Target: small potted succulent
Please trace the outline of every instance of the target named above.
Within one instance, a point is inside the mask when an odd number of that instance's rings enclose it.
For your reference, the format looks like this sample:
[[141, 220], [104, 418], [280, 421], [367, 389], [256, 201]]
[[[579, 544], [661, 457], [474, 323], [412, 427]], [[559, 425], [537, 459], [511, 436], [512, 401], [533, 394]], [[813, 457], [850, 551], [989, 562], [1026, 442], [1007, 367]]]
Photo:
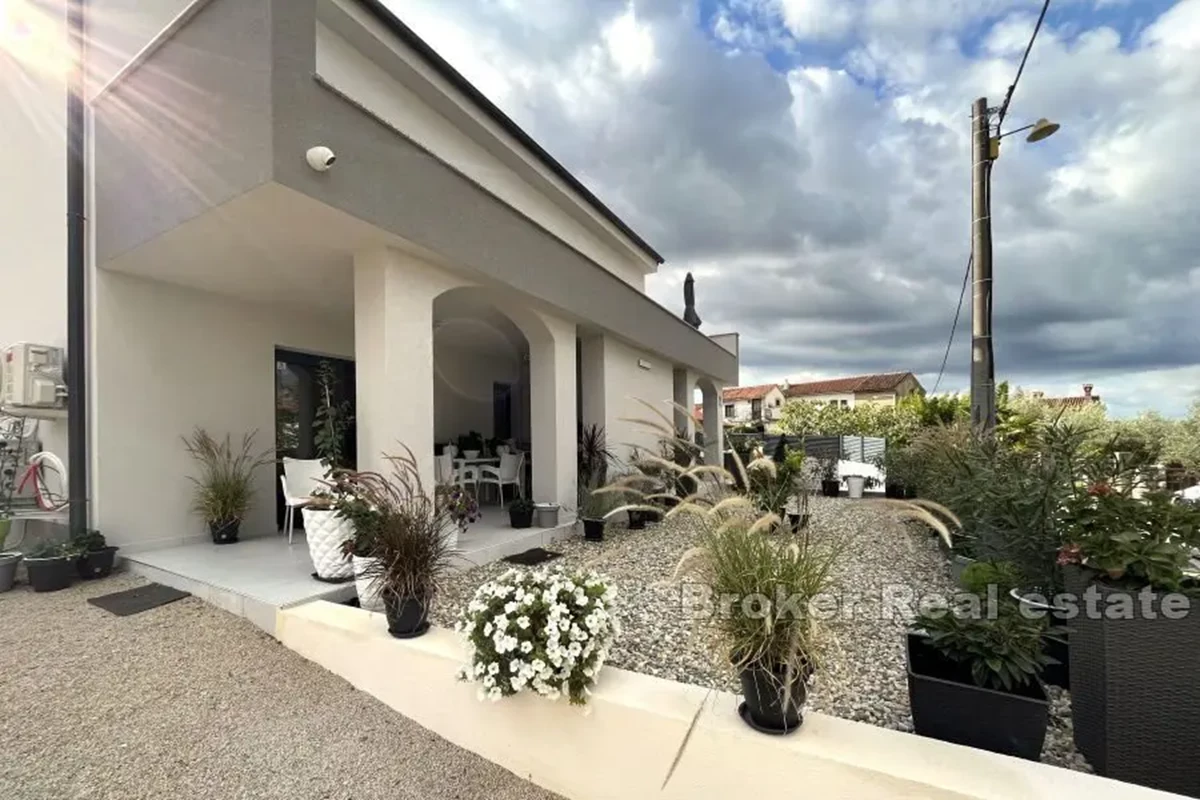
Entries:
[[72, 540], [72, 546], [79, 554], [76, 564], [78, 574], [81, 579], [95, 579], [109, 576], [114, 568], [116, 554], [118, 547], [108, 545], [105, 538], [99, 531], [89, 530]]
[[239, 449], [234, 450], [228, 433], [222, 441], [216, 440], [202, 428], [197, 428], [190, 437], [183, 437], [184, 447], [199, 466], [199, 475], [189, 477], [195, 486], [192, 510], [205, 521], [215, 544], [230, 544], [238, 541], [241, 523], [254, 500], [254, 474], [260, 468], [272, 463], [271, 450], [258, 453], [254, 452], [254, 432], [244, 435]]
[[4, 551], [3, 547], [10, 532], [12, 520], [4, 509], [0, 509], [0, 592], [5, 592], [10, 590], [14, 584], [17, 567], [22, 558], [22, 554], [14, 551]]
[[47, 592], [65, 589], [71, 585], [74, 563], [80, 553], [72, 545], [45, 541], [31, 548], [25, 555], [25, 562], [30, 584], [35, 592]]
[[838, 474], [838, 459], [835, 457], [824, 457], [819, 460], [821, 479], [821, 487], [822, 495], [826, 497], [838, 497], [840, 494], [840, 482]]
[[518, 497], [511, 502], [508, 508], [511, 527], [515, 529], [524, 529], [532, 527], [535, 508], [535, 505], [531, 499], [523, 497]]

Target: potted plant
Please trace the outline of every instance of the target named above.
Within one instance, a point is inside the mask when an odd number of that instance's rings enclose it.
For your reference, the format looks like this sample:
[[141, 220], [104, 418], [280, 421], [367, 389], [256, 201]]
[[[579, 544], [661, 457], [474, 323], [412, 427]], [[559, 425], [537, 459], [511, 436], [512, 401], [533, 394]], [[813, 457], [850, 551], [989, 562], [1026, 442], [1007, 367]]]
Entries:
[[[670, 469], [672, 483], [691, 486], [689, 494], [665, 512], [665, 518], [685, 514], [699, 526], [698, 545], [684, 554], [676, 568], [675, 577], [690, 576], [706, 586], [714, 597], [739, 597], [743, 602], [713, 618], [711, 629], [740, 682], [745, 700], [738, 712], [749, 727], [767, 734], [791, 733], [800, 727], [807, 680], [817, 667], [829, 633], [810, 611], [810, 600], [832, 588], [832, 569], [841, 546], [832, 538], [822, 541], [783, 539], [770, 533], [781, 523], [776, 512], [761, 513], [754, 498], [734, 487], [750, 487], [746, 468], [735, 451], [733, 460], [736, 476], [716, 465], [705, 465], [686, 439], [678, 436], [671, 421], [661, 414], [662, 425], [644, 420], [663, 440], [682, 452]], [[642, 490], [625, 484], [621, 487], [635, 505], [652, 501], [662, 485], [655, 481]]]
[[230, 544], [238, 541], [241, 523], [249, 509], [254, 497], [253, 474], [260, 468], [272, 462], [270, 449], [259, 454], [254, 452], [255, 431], [243, 436], [240, 448], [234, 450], [228, 433], [222, 442], [213, 438], [202, 428], [196, 428], [190, 437], [183, 437], [185, 449], [199, 465], [200, 474], [190, 478], [194, 485], [193, 511], [205, 521], [215, 544]]
[[620, 628], [612, 611], [616, 596], [615, 587], [597, 573], [559, 569], [542, 568], [531, 571], [512, 569], [480, 586], [466, 608], [461, 611], [455, 629], [466, 637], [469, 661], [460, 671], [459, 679], [479, 683], [478, 698], [494, 701], [529, 690], [554, 701], [565, 696], [572, 705], [585, 705]]
[[[738, 712], [749, 726], [764, 733], [783, 734], [799, 729], [808, 680], [818, 666], [827, 631], [808, 613], [810, 599], [831, 589], [836, 547], [820, 547], [807, 540], [795, 544], [769, 535], [769, 526], [750, 516], [728, 518], [723, 513], [710, 514], [698, 548], [685, 555], [677, 572], [694, 575], [718, 597], [758, 598], [752, 609], [745, 602], [714, 619], [716, 635], [740, 681], [745, 702]], [[775, 607], [781, 597], [796, 600], [788, 607]]]
[[337, 400], [338, 379], [336, 370], [331, 362], [323, 359], [319, 363], [316, 370], [318, 394], [318, 405], [314, 415], [313, 442], [316, 452], [329, 470], [345, 468], [345, 443], [354, 419], [352, 403], [347, 399]]
[[335, 479], [329, 490], [314, 490], [308, 505], [302, 508], [306, 541], [317, 579], [326, 582], [344, 582], [354, 576], [353, 561], [345, 553], [345, 542], [354, 538], [354, 525], [352, 520], [341, 513], [337, 507], [338, 484]]
[[915, 618], [907, 643], [909, 697], [916, 734], [1031, 760], [1039, 760], [1048, 724], [1048, 700], [1038, 676], [1049, 659], [1043, 652], [1043, 622], [1025, 618], [1005, 594], [994, 609], [986, 609], [982, 597], [962, 608], [931, 610]]
[[532, 500], [524, 497], [518, 497], [511, 502], [508, 509], [511, 527], [515, 529], [524, 529], [532, 527], [534, 514], [535, 506]]
[[581, 485], [580, 490], [579, 508], [584, 530], [584, 538], [588, 541], [598, 542], [603, 541], [606, 524], [606, 517], [613, 508], [610, 494], [602, 491], [590, 489]]
[[484, 446], [484, 440], [482, 434], [473, 430], [467, 434], [458, 437], [458, 448], [464, 458], [469, 459], [475, 459], [479, 457]]
[[11, 530], [12, 521], [6, 509], [0, 508], [0, 592], [5, 592], [11, 589], [15, 581], [16, 570], [22, 558], [22, 553], [2, 550]]
[[[1076, 744], [1099, 774], [1183, 795], [1200, 796], [1200, 773], [1194, 768], [1195, 742], [1184, 732], [1192, 730], [1200, 708], [1200, 674], [1195, 657], [1200, 636], [1200, 614], [1195, 613], [1196, 598], [1200, 596], [1200, 577], [1189, 564], [1200, 539], [1200, 509], [1172, 502], [1168, 494], [1153, 491], [1138, 499], [1118, 482], [1096, 481], [1079, 489], [1065, 505], [1065, 540], [1060, 556], [1069, 593], [1078, 596], [1081, 612], [1070, 621], [1070, 685]], [[1179, 614], [1180, 607], [1190, 607], [1190, 613]]]
[[365, 581], [368, 593], [379, 593], [390, 633], [397, 638], [410, 638], [424, 634], [429, 629], [429, 612], [441, 579], [452, 563], [455, 535], [464, 523], [458, 506], [452, 502], [440, 502], [436, 496], [427, 492], [421, 480], [417, 460], [408, 447], [402, 456], [384, 456], [393, 469], [390, 477], [368, 471], [345, 475], [347, 513], [354, 521], [357, 535], [346, 544], [351, 553], [363, 553], [361, 580]]
[[62, 590], [70, 586], [74, 564], [79, 552], [68, 544], [44, 541], [31, 549], [24, 557], [29, 581], [35, 592], [46, 592]]
[[861, 499], [866, 485], [866, 476], [860, 475], [852, 474], [845, 476], [848, 495], [851, 499]]
[[838, 459], [835, 457], [823, 457], [819, 459], [821, 479], [821, 490], [823, 496], [831, 498], [840, 496], [840, 482], [838, 474]]
[[105, 538], [99, 531], [90, 530], [72, 539], [72, 548], [79, 553], [76, 565], [78, 574], [81, 579], [94, 579], [106, 577], [112, 572], [118, 547], [108, 545]]

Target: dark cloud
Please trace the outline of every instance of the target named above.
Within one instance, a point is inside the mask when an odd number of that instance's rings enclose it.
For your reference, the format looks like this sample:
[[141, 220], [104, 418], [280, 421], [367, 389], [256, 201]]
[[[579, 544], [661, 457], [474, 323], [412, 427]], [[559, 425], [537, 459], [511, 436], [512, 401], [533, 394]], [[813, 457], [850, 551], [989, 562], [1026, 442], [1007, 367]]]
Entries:
[[[981, 93], [1002, 97], [1029, 27], [1027, 2], [993, 0], [973, 6], [942, 1], [853, 0], [838, 39], [842, 58], [817, 57], [805, 38], [791, 41], [792, 70], [777, 71], [753, 43], [779, 48], [786, 0], [725, 0], [712, 19], [725, 18], [724, 42], [699, 26], [699, 8], [686, 0], [637, 1], [636, 42], [653, 43], [641, 62], [609, 44], [614, 21], [628, 9], [626, 2], [517, 4], [483, 0], [412, 0], [399, 13], [449, 22], [470, 32], [471, 49], [457, 58], [490, 64], [506, 81], [508, 95], [495, 99], [669, 258], [669, 264], [650, 284], [650, 291], [670, 308], [677, 308], [683, 270], [693, 270], [706, 331], [740, 330], [746, 380], [778, 379], [788, 375], [908, 369], [933, 378], [940, 365], [969, 247], [970, 195], [969, 102]], [[996, 353], [1000, 373], [1018, 383], [1068, 384], [1091, 377], [1123, 382], [1122, 395], [1152, 370], [1187, 368], [1183, 379], [1195, 381], [1200, 324], [1194, 311], [1200, 290], [1200, 152], [1191, 145], [1200, 123], [1200, 52], [1188, 43], [1200, 28], [1200, 0], [1181, 0], [1132, 40], [1071, 23], [1070, 12], [1042, 33], [1009, 122], [1053, 112], [1063, 131], [1039, 146], [1007, 138], [994, 175]], [[970, 302], [968, 293], [947, 384], [957, 388], [965, 384]], [[1192, 388], [1183, 385], [1178, 398], [1146, 398], [1178, 412]], [[823, 29], [809, 25], [806, 35], [820, 38]]]

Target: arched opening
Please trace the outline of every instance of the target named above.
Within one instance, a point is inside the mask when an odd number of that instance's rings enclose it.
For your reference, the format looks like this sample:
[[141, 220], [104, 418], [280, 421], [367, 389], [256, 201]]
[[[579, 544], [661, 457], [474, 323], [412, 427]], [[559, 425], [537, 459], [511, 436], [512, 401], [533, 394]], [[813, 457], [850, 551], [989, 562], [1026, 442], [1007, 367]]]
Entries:
[[[560, 466], [558, 419], [561, 402], [557, 392], [558, 357], [555, 337], [539, 315], [523, 303], [482, 287], [459, 287], [439, 295], [433, 303], [434, 421], [435, 452], [442, 454], [439, 481], [451, 484], [468, 475], [446, 474], [445, 445], [454, 444], [458, 452], [451, 459], [452, 468], [500, 466], [498, 448], [521, 457], [517, 485], [498, 486], [480, 481], [477, 492], [486, 523], [507, 526], [505, 506], [518, 493], [539, 502], [561, 502], [556, 471]], [[464, 450], [480, 450], [477, 464], [466, 463]]]

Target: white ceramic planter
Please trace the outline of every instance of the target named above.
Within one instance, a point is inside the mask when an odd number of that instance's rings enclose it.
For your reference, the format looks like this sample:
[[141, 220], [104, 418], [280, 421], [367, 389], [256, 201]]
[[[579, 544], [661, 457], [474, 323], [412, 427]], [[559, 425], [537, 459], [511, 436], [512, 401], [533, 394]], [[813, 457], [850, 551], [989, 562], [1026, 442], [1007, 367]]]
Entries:
[[331, 510], [306, 508], [302, 510], [306, 538], [314, 568], [319, 578], [326, 580], [341, 580], [348, 579], [354, 575], [353, 565], [343, 555], [342, 546], [345, 541], [353, 537], [354, 533], [353, 523], [336, 512]]
[[363, 609], [382, 612], [384, 609], [382, 599], [380, 595], [378, 581], [373, 588], [372, 581], [361, 576], [367, 565], [376, 560], [354, 556], [352, 562], [360, 605]]
[[853, 499], [861, 499], [863, 495], [865, 484], [865, 479], [861, 476], [847, 476], [845, 479], [847, 484], [848, 492], [848, 496]]

